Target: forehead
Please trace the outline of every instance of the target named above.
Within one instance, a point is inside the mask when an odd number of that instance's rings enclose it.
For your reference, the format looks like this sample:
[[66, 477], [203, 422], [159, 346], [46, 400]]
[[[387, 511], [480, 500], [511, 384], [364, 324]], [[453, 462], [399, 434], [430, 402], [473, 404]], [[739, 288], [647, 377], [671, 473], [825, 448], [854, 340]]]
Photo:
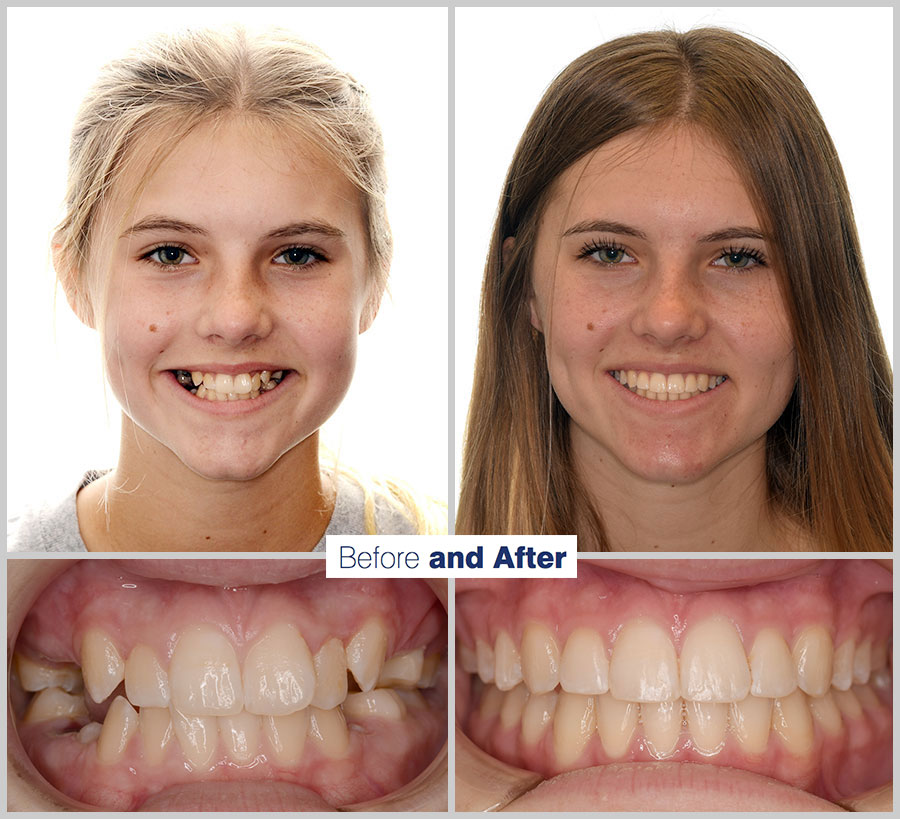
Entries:
[[680, 219], [689, 226], [710, 221], [751, 225], [759, 223], [752, 202], [736, 169], [722, 146], [705, 132], [690, 127], [668, 127], [661, 131], [635, 130], [613, 139], [579, 160], [562, 173], [554, 185], [548, 205], [548, 215], [567, 213], [567, 221], [575, 222], [589, 218], [614, 218], [629, 224]]

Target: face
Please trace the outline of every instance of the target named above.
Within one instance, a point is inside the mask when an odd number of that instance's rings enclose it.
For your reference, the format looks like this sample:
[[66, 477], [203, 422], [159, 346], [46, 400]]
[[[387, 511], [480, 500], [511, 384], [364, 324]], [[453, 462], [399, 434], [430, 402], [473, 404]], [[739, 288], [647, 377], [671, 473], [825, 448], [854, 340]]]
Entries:
[[578, 462], [604, 465], [647, 482], [690, 483], [730, 464], [751, 464], [756, 471], [763, 467], [765, 434], [785, 408], [797, 376], [794, 348], [767, 241], [738, 174], [715, 143], [694, 132], [677, 128], [655, 136], [632, 132], [611, 141], [560, 175], [539, 226], [533, 271], [532, 324], [544, 334], [552, 386], [571, 418], [572, 441]]
[[236, 119], [214, 128], [210, 124], [193, 130], [164, 161], [132, 205], [143, 165], [121, 181], [101, 221], [101, 229], [114, 232], [108, 301], [104, 322], [104, 345], [109, 379], [116, 396], [137, 428], [162, 444], [195, 473], [211, 479], [245, 480], [261, 475], [284, 454], [303, 441], [315, 443], [316, 431], [338, 406], [349, 385], [354, 367], [357, 335], [365, 328], [369, 295], [365, 227], [358, 192], [336, 167], [310, 146], [275, 135], [271, 130]]

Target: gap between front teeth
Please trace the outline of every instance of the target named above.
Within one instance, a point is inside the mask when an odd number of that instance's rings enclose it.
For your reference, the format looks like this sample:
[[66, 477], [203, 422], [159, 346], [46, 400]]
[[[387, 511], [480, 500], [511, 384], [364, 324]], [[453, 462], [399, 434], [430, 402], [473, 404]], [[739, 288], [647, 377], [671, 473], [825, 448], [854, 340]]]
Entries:
[[180, 385], [199, 398], [214, 401], [229, 401], [255, 399], [262, 393], [273, 390], [284, 377], [285, 370], [263, 371], [233, 375], [222, 373], [206, 373], [199, 371], [173, 370], [175, 376]]
[[702, 373], [692, 373], [684, 374], [674, 373], [667, 376], [661, 373], [650, 373], [645, 371], [625, 370], [614, 370], [609, 373], [623, 386], [640, 396], [652, 400], [668, 401], [677, 400], [686, 400], [713, 389], [727, 380], [727, 376]]

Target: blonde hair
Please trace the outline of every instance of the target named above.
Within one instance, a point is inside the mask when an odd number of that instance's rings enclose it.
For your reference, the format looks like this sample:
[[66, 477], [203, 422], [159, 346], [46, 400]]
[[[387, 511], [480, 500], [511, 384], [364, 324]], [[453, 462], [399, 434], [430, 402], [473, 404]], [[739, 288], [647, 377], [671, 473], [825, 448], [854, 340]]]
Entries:
[[[867, 284], [849, 194], [836, 151], [814, 102], [798, 76], [781, 58], [750, 40], [727, 30], [707, 28], [686, 32], [658, 31], [631, 35], [606, 43], [575, 60], [551, 83], [520, 140], [506, 178], [485, 271], [476, 369], [465, 442], [457, 532], [479, 534], [578, 533], [600, 550], [610, 548], [601, 517], [575, 473], [570, 450], [569, 417], [554, 394], [549, 394], [543, 338], [533, 336], [528, 307], [533, 256], [539, 221], [553, 184], [570, 165], [615, 137], [638, 128], [662, 127], [673, 122], [697, 126], [724, 146], [745, 185], [772, 246], [797, 353], [799, 377], [786, 409], [767, 435], [767, 478], [770, 501], [778, 512], [804, 526], [819, 549], [889, 551], [892, 537], [892, 394], [890, 366]], [[502, 249], [505, 238], [515, 236], [514, 249], [505, 258]]]
[[311, 141], [327, 155], [359, 191], [368, 235], [369, 264], [373, 278], [373, 303], [376, 307], [386, 283], [392, 252], [392, 239], [385, 208], [386, 176], [382, 138], [366, 92], [350, 75], [337, 69], [322, 51], [279, 29], [251, 35], [240, 25], [220, 30], [192, 30], [154, 37], [123, 58], [106, 65], [78, 112], [71, 140], [65, 216], [57, 228], [54, 242], [60, 263], [57, 269], [77, 314], [95, 327], [102, 319], [96, 303], [105, 283], [98, 280], [98, 265], [88, 265], [99, 212], [132, 160], [135, 143], [152, 131], [157, 143], [143, 182], [190, 131], [206, 121], [217, 121], [234, 114], [248, 114], [277, 128], [279, 132]]

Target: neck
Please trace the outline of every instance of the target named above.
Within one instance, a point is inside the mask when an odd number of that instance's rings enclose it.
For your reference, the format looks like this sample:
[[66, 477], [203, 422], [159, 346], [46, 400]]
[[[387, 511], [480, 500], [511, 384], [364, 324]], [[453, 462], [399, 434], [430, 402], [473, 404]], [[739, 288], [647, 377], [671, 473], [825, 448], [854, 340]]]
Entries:
[[310, 551], [322, 537], [332, 514], [334, 502], [333, 486], [324, 487], [318, 460], [318, 432], [286, 452], [264, 474], [249, 480], [209, 480], [192, 471], [171, 451], [123, 416], [120, 456], [116, 469], [83, 489], [78, 496], [78, 519], [83, 539], [91, 551]]
[[[614, 551], [777, 551], [803, 548], [800, 534], [774, 515], [768, 497], [765, 466], [765, 441], [761, 439], [755, 447], [734, 456], [697, 480], [679, 483], [651, 481], [630, 472], [607, 452], [601, 458], [573, 445], [575, 468], [602, 518], [610, 549]], [[596, 548], [596, 544], [579, 543], [579, 549]]]

